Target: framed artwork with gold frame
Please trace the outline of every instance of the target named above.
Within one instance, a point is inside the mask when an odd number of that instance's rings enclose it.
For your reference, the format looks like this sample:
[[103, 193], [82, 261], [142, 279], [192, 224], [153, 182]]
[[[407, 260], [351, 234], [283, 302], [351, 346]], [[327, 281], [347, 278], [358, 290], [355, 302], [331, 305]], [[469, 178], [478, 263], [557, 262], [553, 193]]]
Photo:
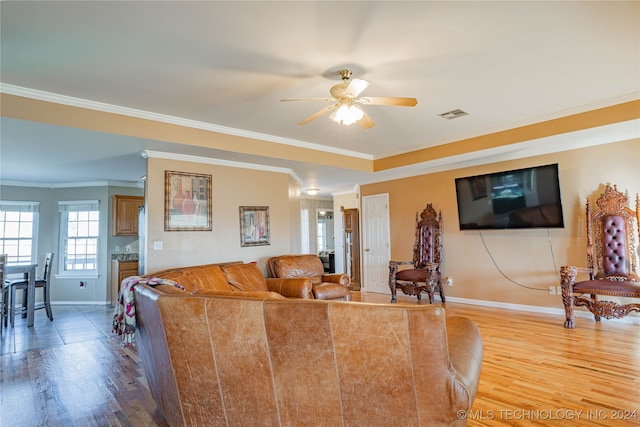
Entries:
[[242, 247], [266, 245], [270, 245], [270, 231], [269, 208], [265, 206], [240, 206], [240, 227], [241, 245]]
[[212, 176], [208, 175], [171, 171], [165, 171], [165, 231], [212, 231], [212, 197], [211, 193], [212, 181]]

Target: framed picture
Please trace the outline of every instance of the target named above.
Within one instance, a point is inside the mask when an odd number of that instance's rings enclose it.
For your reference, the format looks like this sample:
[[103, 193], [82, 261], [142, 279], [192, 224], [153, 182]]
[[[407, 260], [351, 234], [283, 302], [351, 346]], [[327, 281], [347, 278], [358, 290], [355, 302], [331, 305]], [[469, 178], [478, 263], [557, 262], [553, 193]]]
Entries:
[[269, 208], [265, 206], [240, 206], [240, 225], [241, 247], [265, 245], [270, 245], [270, 233]]
[[165, 231], [212, 231], [212, 197], [211, 193], [212, 175], [205, 175], [171, 171], [165, 171]]

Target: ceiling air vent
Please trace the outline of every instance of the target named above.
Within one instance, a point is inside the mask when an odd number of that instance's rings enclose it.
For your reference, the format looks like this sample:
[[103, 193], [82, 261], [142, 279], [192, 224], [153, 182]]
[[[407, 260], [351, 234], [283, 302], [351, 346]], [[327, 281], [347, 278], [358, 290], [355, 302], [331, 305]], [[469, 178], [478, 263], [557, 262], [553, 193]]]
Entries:
[[468, 115], [469, 113], [466, 112], [460, 109], [455, 109], [438, 115], [443, 118], [448, 119], [452, 119]]

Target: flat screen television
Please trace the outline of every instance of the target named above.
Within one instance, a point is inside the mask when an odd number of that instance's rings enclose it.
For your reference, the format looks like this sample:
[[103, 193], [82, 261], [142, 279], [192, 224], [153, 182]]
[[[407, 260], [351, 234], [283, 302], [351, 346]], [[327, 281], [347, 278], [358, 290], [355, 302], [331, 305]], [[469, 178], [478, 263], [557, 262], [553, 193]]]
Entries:
[[460, 230], [493, 229], [554, 228], [564, 227], [557, 163], [540, 166], [474, 176], [458, 178], [455, 180]]

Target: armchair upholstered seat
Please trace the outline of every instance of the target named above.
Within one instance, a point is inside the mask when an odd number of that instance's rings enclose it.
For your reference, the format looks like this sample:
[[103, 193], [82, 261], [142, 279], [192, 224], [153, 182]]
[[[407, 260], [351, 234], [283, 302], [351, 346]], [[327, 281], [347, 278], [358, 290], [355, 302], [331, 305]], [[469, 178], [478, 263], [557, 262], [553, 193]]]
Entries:
[[[629, 208], [628, 196], [618, 191], [616, 187], [608, 185], [596, 201], [597, 208], [593, 210], [588, 200], [586, 205], [587, 245], [587, 267], [565, 266], [561, 267], [561, 278], [562, 298], [566, 315], [565, 328], [574, 328], [574, 306], [585, 306], [594, 316], [597, 322], [603, 317], [607, 319], [625, 317], [632, 311], [640, 312], [640, 303], [624, 304], [612, 299], [627, 298], [640, 298], [640, 279], [638, 275], [638, 259], [636, 241], [636, 236], [639, 236], [637, 223], [640, 219], [640, 201], [636, 194], [636, 208], [635, 212]], [[580, 281], [576, 278], [581, 274], [588, 274], [589, 279]], [[599, 300], [597, 296], [605, 296], [608, 300]]]
[[[389, 261], [389, 285], [392, 295], [391, 302], [397, 302], [397, 288], [401, 289], [406, 295], [415, 295], [420, 301], [422, 292], [427, 292], [430, 303], [433, 303], [434, 292], [438, 291], [442, 302], [445, 302], [445, 296], [442, 288], [440, 266], [442, 259], [442, 243], [441, 239], [442, 221], [441, 211], [437, 213], [430, 202], [420, 214], [416, 213], [415, 240], [413, 250], [413, 261]], [[401, 265], [410, 265], [414, 268], [400, 269]]]

